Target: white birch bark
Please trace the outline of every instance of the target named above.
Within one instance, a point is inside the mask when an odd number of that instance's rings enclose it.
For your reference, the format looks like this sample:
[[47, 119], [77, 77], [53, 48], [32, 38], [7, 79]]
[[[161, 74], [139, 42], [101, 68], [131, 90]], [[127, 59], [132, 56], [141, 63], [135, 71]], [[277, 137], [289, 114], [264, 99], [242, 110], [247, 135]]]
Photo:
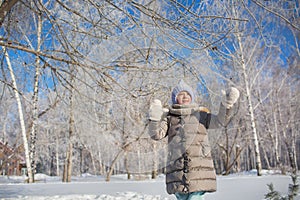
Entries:
[[17, 103], [18, 108], [19, 116], [23, 141], [26, 165], [27, 169], [28, 177], [28, 182], [31, 183], [33, 182], [32, 175], [32, 171], [30, 158], [29, 153], [28, 140], [27, 140], [25, 123], [24, 118], [20, 96], [17, 85], [15, 77], [10, 60], [8, 52], [6, 51], [6, 47], [2, 46], [4, 52], [6, 61], [8, 66], [9, 71], [11, 76], [13, 88], [15, 95], [15, 96]]
[[[40, 60], [38, 55], [36, 56], [35, 65], [35, 73], [34, 82], [33, 101], [32, 120], [32, 125], [30, 137], [30, 155], [32, 172], [32, 178], [34, 182], [34, 175], [36, 172], [36, 164], [35, 160], [36, 154], [36, 140], [38, 115], [38, 96], [39, 86], [40, 66]], [[37, 36], [37, 52], [40, 52], [41, 44], [41, 37], [42, 23], [42, 19], [40, 14], [36, 17], [38, 17]]]
[[271, 101], [272, 103], [274, 108], [274, 112], [272, 112], [274, 124], [275, 140], [274, 148], [275, 152], [275, 158], [277, 167], [278, 167], [282, 168], [281, 167], [280, 155], [278, 146], [279, 146], [278, 130], [277, 113], [277, 107], [278, 106], [274, 105], [273, 100]]
[[[249, 114], [250, 117], [251, 129], [253, 137], [255, 159], [255, 162], [257, 171], [257, 175], [260, 176], [262, 175], [262, 167], [260, 153], [258, 137], [257, 129], [255, 121], [254, 108], [252, 104], [251, 91], [251, 85], [249, 82], [249, 78], [247, 72], [247, 68], [246, 63], [245, 54], [242, 42], [242, 37], [240, 33], [239, 32], [239, 25], [237, 21], [236, 23], [236, 37], [238, 45], [239, 51], [239, 59], [238, 64], [240, 65], [242, 77], [241, 77], [243, 82], [244, 82], [246, 100], [247, 102], [247, 110]], [[236, 11], [234, 9], [233, 12], [237, 15], [234, 17], [239, 17]]]
[[101, 175], [105, 173], [106, 172], [104, 167], [102, 166], [104, 166], [102, 162], [102, 155], [100, 150], [98, 153], [98, 157], [100, 169], [100, 172], [99, 172]]
[[56, 131], [55, 130], [56, 142], [56, 176], [60, 176], [60, 172], [59, 165], [60, 165], [59, 160], [59, 137]]
[[259, 146], [257, 129], [256, 127], [254, 111], [252, 103], [251, 95], [250, 86], [248, 79], [248, 76], [245, 63], [245, 60], [243, 56], [243, 49], [240, 36], [238, 36], [239, 46], [240, 49], [242, 53], [241, 54], [241, 58], [242, 62], [241, 63], [243, 80], [245, 85], [246, 95], [247, 102], [248, 106], [248, 111], [250, 116], [251, 126], [252, 133], [253, 137], [254, 146], [256, 163], [257, 175], [260, 176], [262, 175], [261, 169], [262, 170], [260, 154]]

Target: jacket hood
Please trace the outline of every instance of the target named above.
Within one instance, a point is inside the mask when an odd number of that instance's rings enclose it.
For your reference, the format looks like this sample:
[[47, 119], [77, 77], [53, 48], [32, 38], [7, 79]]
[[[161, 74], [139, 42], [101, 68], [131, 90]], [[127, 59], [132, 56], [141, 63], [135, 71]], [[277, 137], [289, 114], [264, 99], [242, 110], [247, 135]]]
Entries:
[[182, 80], [180, 80], [177, 86], [173, 89], [172, 94], [172, 102], [173, 104], [177, 104], [176, 96], [177, 98], [177, 96], [181, 91], [185, 91], [189, 93], [191, 97], [191, 103], [194, 103], [194, 93], [193, 89]]

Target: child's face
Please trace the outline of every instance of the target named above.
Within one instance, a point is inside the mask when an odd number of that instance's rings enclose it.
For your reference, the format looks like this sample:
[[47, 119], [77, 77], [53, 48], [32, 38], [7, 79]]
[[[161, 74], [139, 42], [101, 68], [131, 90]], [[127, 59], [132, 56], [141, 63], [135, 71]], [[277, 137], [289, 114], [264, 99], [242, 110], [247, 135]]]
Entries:
[[189, 93], [185, 91], [181, 91], [177, 96], [176, 99], [178, 104], [183, 105], [190, 104], [192, 100], [190, 95]]

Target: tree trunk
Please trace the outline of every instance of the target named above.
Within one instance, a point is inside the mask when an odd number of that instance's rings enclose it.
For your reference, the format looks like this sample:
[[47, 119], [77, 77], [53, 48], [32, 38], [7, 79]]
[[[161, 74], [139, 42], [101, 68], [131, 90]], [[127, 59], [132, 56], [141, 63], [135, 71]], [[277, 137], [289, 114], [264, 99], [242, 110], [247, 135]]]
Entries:
[[281, 167], [281, 162], [278, 145], [279, 144], [278, 135], [278, 131], [277, 118], [277, 114], [276, 109], [277, 111], [277, 106], [275, 105], [276, 106], [272, 105], [276, 108], [274, 108], [274, 112], [272, 112], [273, 114], [274, 125], [275, 135], [275, 142], [274, 146], [275, 154], [276, 167], [282, 168]]
[[101, 176], [103, 174], [106, 173], [105, 165], [102, 163], [102, 155], [100, 150], [98, 153], [99, 164], [100, 170], [99, 168], [100, 171], [99, 172]]
[[19, 117], [21, 127], [23, 142], [25, 154], [26, 168], [27, 166], [28, 181], [29, 183], [33, 183], [34, 180], [31, 178], [33, 177], [32, 172], [30, 157], [29, 152], [28, 142], [27, 138], [26, 133], [25, 123], [23, 114], [22, 105], [19, 93], [17, 86], [16, 80], [14, 74], [10, 61], [8, 53], [6, 50], [6, 49], [3, 45], [3, 52], [4, 50], [6, 60], [11, 77], [12, 81], [13, 88], [18, 107]]
[[[95, 162], [95, 158], [93, 152], [88, 149], [87, 150], [91, 157], [91, 160], [93, 168], [93, 173], [96, 174], [98, 173]], [[101, 164], [98, 165], [101, 166]], [[100, 161], [99, 162], [100, 164]]]
[[229, 143], [228, 128], [226, 123], [226, 126], [224, 128], [224, 134], [226, 139], [225, 140], [225, 147], [223, 147], [225, 159], [224, 157], [224, 171], [225, 171], [224, 175], [228, 175], [230, 171], [230, 167], [229, 162], [230, 158], [229, 147]]
[[64, 167], [63, 182], [71, 182], [72, 167], [72, 163], [73, 145], [73, 136], [74, 132], [73, 127], [72, 127], [74, 123], [73, 118], [73, 113], [69, 113], [71, 114], [69, 124], [70, 125], [69, 130], [69, 143], [66, 158]]
[[237, 37], [241, 54], [241, 62], [240, 62], [242, 69], [242, 77], [244, 82], [246, 94], [246, 98], [248, 106], [248, 112], [250, 116], [251, 123], [251, 127], [253, 138], [254, 145], [255, 151], [256, 167], [257, 171], [257, 175], [260, 176], [262, 175], [262, 170], [260, 154], [259, 146], [258, 135], [255, 120], [254, 110], [253, 108], [251, 96], [250, 85], [248, 79], [247, 69], [246, 66], [244, 56], [243, 48], [242, 44], [241, 37], [239, 34]]
[[125, 152], [124, 159], [124, 163], [127, 175], [127, 178], [128, 180], [131, 179], [131, 172], [130, 174], [128, 159], [127, 152]]
[[70, 77], [71, 75], [70, 81], [71, 85], [69, 99], [69, 104], [70, 102], [69, 109], [69, 127], [68, 144], [69, 142], [67, 153], [64, 167], [63, 182], [71, 182], [72, 168], [72, 160], [73, 148], [74, 128], [75, 124], [74, 126], [75, 121], [74, 119], [73, 100], [74, 90], [73, 86], [74, 78], [73, 71], [71, 68]]
[[158, 159], [156, 146], [157, 146], [155, 142], [152, 142], [154, 155], [153, 162], [152, 176], [151, 177], [152, 179], [156, 179], [158, 172], [158, 162], [157, 158]]
[[[123, 145], [127, 144], [126, 143], [126, 139], [127, 140], [126, 138], [128, 137], [126, 134], [126, 126], [127, 120], [126, 122], [127, 116], [127, 102], [125, 106], [124, 110], [125, 108], [123, 115], [123, 125], [122, 129]], [[129, 169], [129, 163], [127, 153], [125, 150], [124, 159], [124, 164], [127, 175], [127, 179], [130, 179], [131, 177], [131, 175]]]
[[[296, 140], [297, 137], [295, 133], [298, 132], [290, 125], [292, 124], [288, 123], [288, 126], [290, 126], [289, 131], [290, 129], [291, 140], [292, 146], [291, 144], [292, 154], [292, 164], [293, 172], [295, 175], [298, 170], [297, 159], [297, 154], [296, 150], [297, 152], [296, 145], [297, 141]], [[293, 111], [292, 106], [290, 103], [289, 108], [289, 113], [292, 113], [297, 111]], [[291, 92], [289, 89], [289, 99], [292, 99], [293, 98], [291, 94]], [[294, 115], [294, 118], [296, 118], [296, 115]]]
[[254, 112], [252, 104], [251, 95], [249, 86], [247, 73], [246, 71], [246, 67], [244, 63], [244, 62], [242, 63], [243, 67], [243, 78], [245, 82], [246, 90], [246, 97], [248, 105], [248, 111], [250, 116], [251, 124], [251, 130], [252, 130], [255, 154], [256, 163], [257, 175], [259, 176], [263, 175], [261, 173], [262, 168], [261, 163], [260, 153], [259, 146], [258, 135], [256, 127]]
[[235, 148], [235, 155], [236, 159], [235, 166], [236, 173], [239, 173], [241, 170], [241, 163], [240, 154], [242, 151], [242, 147], [241, 149], [240, 145], [236, 145]]
[[265, 150], [265, 146], [263, 143], [261, 146], [260, 144], [262, 153], [266, 166], [266, 169], [270, 169], [270, 164], [269, 159]]
[[56, 159], [56, 176], [60, 176], [59, 161], [59, 139], [57, 138], [59, 138], [56, 132], [55, 131], [56, 141], [56, 151], [55, 155]]
[[[32, 179], [34, 182], [34, 175], [36, 172], [36, 161], [35, 163], [36, 155], [36, 140], [38, 117], [38, 96], [39, 86], [40, 66], [40, 61], [39, 56], [36, 56], [35, 65], [35, 73], [34, 82], [33, 101], [32, 120], [32, 124], [30, 138], [30, 154], [32, 173]], [[41, 37], [42, 21], [41, 14], [37, 14], [38, 18], [37, 37], [37, 52], [40, 52], [41, 42]]]

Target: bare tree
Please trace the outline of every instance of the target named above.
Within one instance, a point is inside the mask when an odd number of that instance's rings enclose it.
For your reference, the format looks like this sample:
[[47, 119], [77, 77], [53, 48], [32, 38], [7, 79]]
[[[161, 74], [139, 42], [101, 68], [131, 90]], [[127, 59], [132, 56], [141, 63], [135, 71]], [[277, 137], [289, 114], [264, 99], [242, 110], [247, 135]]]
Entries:
[[17, 85], [16, 80], [13, 69], [11, 64], [9, 55], [5, 47], [3, 47], [3, 49], [5, 56], [8, 68], [11, 76], [13, 88], [18, 107], [19, 117], [20, 124], [21, 126], [23, 142], [25, 153], [26, 162], [28, 177], [28, 182], [31, 183], [35, 180], [32, 179], [33, 175], [33, 172], [31, 166], [31, 162], [29, 152], [28, 142], [27, 139], [25, 123], [24, 119], [22, 103], [20, 97], [19, 91]]
[[[32, 172], [33, 177], [31, 179], [35, 180], [34, 179], [34, 175], [36, 172], [36, 165], [35, 161], [36, 151], [36, 144], [37, 126], [39, 114], [38, 103], [39, 88], [40, 66], [40, 59], [37, 55], [36, 57], [35, 64], [35, 72], [34, 83], [33, 100], [32, 119], [32, 124], [30, 138], [30, 152], [31, 166], [33, 173]], [[42, 18], [40, 14], [38, 14], [37, 19], [37, 51], [40, 52], [41, 48], [41, 43], [42, 43], [41, 39], [42, 29]]]

